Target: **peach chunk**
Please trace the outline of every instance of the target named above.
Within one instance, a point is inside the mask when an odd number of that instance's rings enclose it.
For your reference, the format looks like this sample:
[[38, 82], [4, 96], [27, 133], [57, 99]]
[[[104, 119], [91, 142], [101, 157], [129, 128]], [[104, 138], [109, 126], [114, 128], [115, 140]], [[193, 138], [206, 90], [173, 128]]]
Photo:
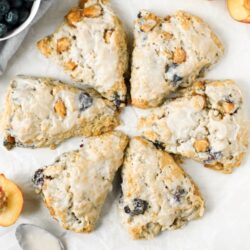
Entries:
[[250, 23], [250, 0], [227, 0], [227, 3], [230, 14], [235, 20], [245, 23]]
[[0, 226], [6, 227], [11, 225], [15, 223], [20, 215], [23, 207], [23, 196], [22, 192], [18, 186], [10, 180], [9, 180], [2, 174], [0, 174]]

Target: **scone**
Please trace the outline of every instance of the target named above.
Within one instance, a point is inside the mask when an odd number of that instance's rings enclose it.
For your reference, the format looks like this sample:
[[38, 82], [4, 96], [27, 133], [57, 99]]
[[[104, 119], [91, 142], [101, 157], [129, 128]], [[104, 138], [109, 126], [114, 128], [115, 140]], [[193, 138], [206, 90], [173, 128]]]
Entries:
[[224, 51], [223, 45], [216, 35], [204, 21], [197, 17], [182, 11], [179, 11], [174, 15], [161, 18], [150, 12], [146, 11], [142, 11], [138, 14], [138, 18], [135, 22], [134, 35], [135, 38], [132, 62], [131, 91], [132, 104], [137, 107], [142, 108], [146, 108], [159, 106], [168, 97], [170, 93], [174, 91], [179, 87], [184, 87], [189, 85], [197, 78], [203, 76], [208, 69], [220, 59]]
[[124, 80], [124, 75], [127, 70], [128, 64], [128, 59], [126, 35], [120, 20], [114, 13], [107, 0], [90, 0], [88, 1], [81, 1], [80, 6], [73, 9], [66, 15], [64, 23], [59, 27], [55, 33], [46, 37], [38, 42], [37, 45], [40, 50], [45, 56], [50, 58], [57, 64], [63, 67], [65, 71], [75, 80], [79, 82], [83, 86], [88, 85], [94, 88], [105, 97], [114, 102], [118, 107], [125, 103], [126, 95], [126, 86]]
[[168, 153], [158, 149], [150, 142], [140, 137], [136, 137], [131, 140], [126, 153], [122, 171], [122, 195], [119, 204], [119, 209], [123, 224], [134, 239], [148, 239], [152, 238], [164, 230], [171, 230], [179, 228], [186, 224], [190, 220], [198, 218], [202, 216], [204, 212], [204, 202], [201, 196], [198, 188], [192, 181], [176, 163]]
[[111, 130], [119, 124], [119, 120], [118, 113], [115, 106], [110, 102], [100, 96], [97, 92], [92, 89], [87, 89], [83, 90], [69, 86], [58, 81], [47, 78], [38, 78], [26, 76], [17, 76], [11, 83], [6, 97], [5, 110], [2, 116], [1, 125], [4, 135], [4, 145], [8, 150], [16, 146], [36, 148], [41, 147], [54, 147], [66, 139], [70, 137], [82, 135], [87, 136], [97, 135]]
[[202, 163], [207, 167], [227, 173], [231, 173], [234, 167], [239, 166], [247, 149], [248, 143], [248, 124], [244, 115], [241, 90], [232, 80], [226, 80], [224, 81], [210, 81], [196, 82], [190, 90], [184, 92], [184, 96], [165, 103], [163, 106], [152, 111], [150, 115], [140, 120], [139, 127], [146, 138], [154, 142], [157, 146], [162, 148], [169, 152], [196, 160]]
[[96, 222], [100, 214], [103, 205], [108, 194], [112, 188], [112, 182], [116, 172], [121, 165], [123, 160], [124, 152], [128, 142], [127, 136], [120, 132], [111, 132], [97, 137], [88, 138], [81, 149], [63, 154], [51, 165], [37, 170], [32, 180], [37, 191], [41, 193], [45, 203], [50, 213], [60, 224], [64, 228], [76, 232], [90, 232], [94, 230]]

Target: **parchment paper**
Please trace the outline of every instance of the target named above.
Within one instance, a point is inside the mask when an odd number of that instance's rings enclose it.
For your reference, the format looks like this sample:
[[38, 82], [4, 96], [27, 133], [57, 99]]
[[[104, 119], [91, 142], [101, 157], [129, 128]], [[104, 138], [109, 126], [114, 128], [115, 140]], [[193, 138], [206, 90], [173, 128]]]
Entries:
[[[65, 142], [55, 150], [45, 149], [15, 149], [8, 152], [0, 145], [0, 171], [20, 185], [24, 192], [25, 202], [24, 210], [21, 217], [15, 225], [8, 228], [0, 228], [0, 250], [19, 250], [14, 234], [16, 226], [21, 223], [33, 223], [43, 227], [60, 237], [69, 250], [131, 250], [147, 250], [151, 249], [162, 250], [250, 250], [250, 176], [249, 153], [240, 168], [235, 170], [232, 175], [224, 175], [205, 168], [192, 161], [186, 161], [183, 167], [192, 177], [199, 186], [205, 199], [207, 208], [204, 218], [191, 222], [185, 227], [177, 231], [165, 232], [153, 240], [147, 241], [132, 241], [120, 223], [116, 202], [119, 190], [116, 183], [105, 205], [96, 231], [90, 234], [75, 234], [61, 229], [56, 221], [51, 218], [39, 198], [34, 193], [30, 179], [36, 169], [52, 162], [61, 153], [78, 148], [81, 143], [82, 138], [75, 138]], [[202, 17], [212, 26], [224, 42], [226, 50], [225, 56], [206, 77], [213, 79], [223, 79], [230, 78], [236, 80], [242, 89], [245, 100], [246, 111], [249, 118], [250, 82], [250, 25], [239, 23], [232, 20], [228, 13], [225, 0], [216, 0], [212, 1], [200, 0], [111, 0], [113, 6], [123, 21], [131, 37], [133, 21], [140, 9], [149, 9], [160, 15], [167, 15], [178, 9], [182, 9]], [[0, 79], [0, 108], [3, 108], [6, 89], [11, 78], [17, 74], [27, 74], [39, 76], [49, 76], [68, 82], [72, 81], [63, 74], [59, 68], [39, 54], [35, 46], [36, 41], [54, 30], [70, 7], [74, 6], [77, 1], [65, 0], [57, 0], [39, 23], [34, 26], [16, 55], [9, 64], [8, 70]], [[132, 135], [137, 134], [135, 127], [137, 118], [142, 112], [128, 106], [122, 115], [123, 123], [122, 130]]]

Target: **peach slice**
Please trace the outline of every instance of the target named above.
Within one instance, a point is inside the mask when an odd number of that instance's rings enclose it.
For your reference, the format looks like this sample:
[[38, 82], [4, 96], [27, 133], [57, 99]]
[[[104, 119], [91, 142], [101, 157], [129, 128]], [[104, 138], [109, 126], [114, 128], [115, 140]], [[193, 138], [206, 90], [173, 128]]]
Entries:
[[0, 174], [0, 226], [6, 227], [11, 225], [15, 223], [21, 213], [23, 206], [23, 196], [22, 192], [18, 186], [14, 183], [6, 178], [3, 174]]
[[250, 23], [250, 0], [227, 0], [227, 3], [230, 14], [235, 20], [245, 23]]

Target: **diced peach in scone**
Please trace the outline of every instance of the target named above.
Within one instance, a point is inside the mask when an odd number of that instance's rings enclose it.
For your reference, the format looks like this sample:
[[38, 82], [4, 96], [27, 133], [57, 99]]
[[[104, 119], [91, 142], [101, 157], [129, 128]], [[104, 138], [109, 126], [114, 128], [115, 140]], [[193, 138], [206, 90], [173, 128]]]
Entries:
[[245, 23], [250, 23], [250, 0], [227, 0], [227, 3], [230, 14], [235, 20]]
[[23, 197], [22, 192], [18, 186], [14, 183], [6, 178], [3, 174], [0, 174], [0, 226], [6, 227], [11, 225], [15, 223], [20, 215], [23, 207]]

